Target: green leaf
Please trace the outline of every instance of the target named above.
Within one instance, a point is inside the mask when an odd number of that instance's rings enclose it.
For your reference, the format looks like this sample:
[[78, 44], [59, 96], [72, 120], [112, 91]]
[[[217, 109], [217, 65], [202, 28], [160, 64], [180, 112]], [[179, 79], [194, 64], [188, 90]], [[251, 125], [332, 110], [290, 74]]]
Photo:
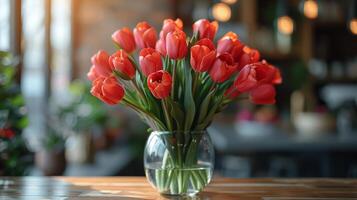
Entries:
[[185, 115], [185, 121], [184, 130], [190, 130], [193, 122], [196, 110], [195, 105], [194, 99], [192, 93], [192, 79], [191, 68], [186, 67], [184, 68], [185, 76], [185, 90], [184, 95], [185, 93], [184, 104], [186, 117]]
[[218, 108], [223, 97], [221, 96], [219, 97], [218, 97], [216, 101], [213, 101], [213, 106], [212, 104], [211, 108], [208, 113], [207, 116], [203, 122], [196, 126], [195, 130], [204, 130], [211, 122], [213, 118], [216, 113], [217, 109]]
[[167, 103], [168, 101], [170, 115], [175, 119], [177, 125], [177, 129], [180, 130], [182, 130], [182, 125], [184, 121], [184, 113], [181, 108], [180, 104], [179, 104], [171, 99], [169, 98], [167, 98]]
[[204, 99], [200, 107], [200, 112], [198, 120], [198, 123], [201, 123], [205, 118], [207, 114], [209, 106], [210, 100], [211, 102], [212, 95], [214, 95], [216, 91], [214, 88], [213, 90], [209, 92], [209, 93]]

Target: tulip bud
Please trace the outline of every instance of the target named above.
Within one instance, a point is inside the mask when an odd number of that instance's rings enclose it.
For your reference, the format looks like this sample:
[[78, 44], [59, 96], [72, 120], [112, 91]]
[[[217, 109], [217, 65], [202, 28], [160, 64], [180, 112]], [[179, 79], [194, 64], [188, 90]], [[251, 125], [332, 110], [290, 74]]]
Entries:
[[250, 90], [249, 97], [250, 101], [251, 101], [256, 104], [274, 104], [275, 102], [276, 91], [274, 87], [270, 84], [264, 84], [254, 88], [251, 92]]
[[167, 34], [170, 32], [173, 32], [177, 30], [182, 30], [183, 28], [183, 21], [182, 23], [181, 19], [177, 18], [175, 21], [171, 19], [166, 19], [164, 20], [162, 30], [160, 32], [160, 38], [161, 38], [165, 39]]
[[238, 36], [236, 34], [232, 32], [227, 32], [217, 43], [217, 54], [220, 55], [224, 53], [230, 53], [235, 61], [237, 63], [241, 55], [244, 45], [238, 40]]
[[152, 73], [157, 71], [162, 70], [163, 66], [160, 54], [154, 49], [150, 48], [145, 48], [140, 51], [139, 61], [141, 68], [142, 73], [146, 76], [148, 76]]
[[149, 89], [155, 98], [159, 99], [163, 99], [169, 96], [170, 94], [171, 89], [172, 85], [172, 80], [171, 75], [167, 72], [163, 70], [161, 70], [150, 74], [147, 79], [147, 84]]
[[139, 22], [134, 29], [134, 36], [136, 44], [139, 48], [146, 48], [148, 47], [155, 48], [155, 46], [157, 39], [157, 33], [155, 29], [156, 28], [151, 27], [147, 22]]
[[226, 53], [221, 55], [216, 58], [210, 71], [209, 70], [209, 74], [211, 78], [214, 82], [221, 83], [225, 81], [230, 78], [230, 77], [237, 69], [237, 64], [235, 64], [231, 55]]
[[100, 77], [93, 81], [92, 85], [91, 94], [106, 103], [110, 105], [114, 105], [120, 102], [120, 101], [124, 96], [125, 92], [123, 86], [121, 86], [118, 82], [115, 77], [111, 76], [109, 77]]
[[201, 45], [206, 46], [211, 50], [215, 50], [215, 47], [213, 42], [207, 38], [204, 38], [200, 40], [195, 43], [195, 45]]
[[200, 39], [205, 38], [209, 38], [207, 39], [213, 40], [218, 29], [218, 23], [215, 21], [211, 22], [211, 23], [206, 19], [201, 19], [197, 21], [193, 24], [193, 31], [194, 33], [198, 33]]
[[96, 73], [95, 67], [96, 66], [92, 65], [89, 72], [87, 74], [87, 78], [91, 81], [93, 81], [100, 76], [97, 72]]
[[[213, 43], [208, 39], [206, 38], [203, 40], [207, 40], [208, 46], [204, 45], [205, 42], [198, 42], [192, 47], [191, 48], [191, 54], [190, 63], [193, 69], [197, 72], [202, 72], [209, 71], [212, 66], [213, 62], [214, 62], [216, 57], [216, 53], [214, 49], [210, 48], [214, 47]], [[201, 44], [203, 45], [198, 45]]]
[[172, 59], [181, 59], [185, 57], [188, 49], [187, 46], [186, 39], [186, 35], [183, 31], [177, 30], [178, 31], [171, 32], [167, 34], [166, 39], [166, 46], [165, 44], [167, 55]]
[[112, 34], [112, 38], [114, 42], [127, 52], [130, 53], [132, 53], [135, 49], [136, 45], [135, 44], [134, 36], [130, 29], [126, 27], [123, 28], [118, 30]]
[[239, 70], [243, 68], [245, 66], [249, 64], [255, 63], [259, 61], [260, 59], [260, 53], [256, 49], [252, 49], [246, 46], [245, 46], [242, 51], [242, 54], [237, 62], [239, 63], [239, 67], [238, 65]]
[[109, 61], [110, 64], [114, 70], [118, 73], [120, 77], [126, 80], [130, 80], [134, 78], [136, 72], [135, 68], [129, 59], [127, 54], [122, 50], [118, 50], [117, 52], [110, 56]]
[[242, 92], [246, 92], [251, 90], [260, 85], [265, 84], [272, 84], [276, 75], [276, 68], [264, 62], [259, 62], [261, 63], [255, 63], [247, 65], [240, 71], [238, 76], [235, 81], [234, 84], [239, 91]]
[[106, 52], [102, 50], [101, 50], [96, 53], [96, 54], [91, 57], [91, 61], [94, 66], [95, 70], [100, 76], [104, 76], [106, 77], [111, 75], [112, 71], [112, 70], [109, 64], [109, 54]]
[[167, 52], [166, 51], [166, 46], [165, 39], [161, 38], [157, 41], [155, 48], [157, 52], [158, 51], [162, 56], [166, 56]]

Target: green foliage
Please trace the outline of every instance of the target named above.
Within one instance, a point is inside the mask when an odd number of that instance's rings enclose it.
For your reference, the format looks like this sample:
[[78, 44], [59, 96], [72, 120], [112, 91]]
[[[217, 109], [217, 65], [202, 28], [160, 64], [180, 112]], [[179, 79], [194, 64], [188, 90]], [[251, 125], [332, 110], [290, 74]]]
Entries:
[[28, 119], [26, 116], [26, 111], [24, 99], [21, 94], [21, 90], [19, 84], [16, 83], [15, 76], [16, 75], [15, 60], [11, 54], [0, 50], [0, 111], [1, 115], [0, 120], [0, 130], [9, 130], [15, 134], [10, 137], [0, 136], [0, 174], [7, 175], [24, 175], [30, 162], [30, 154], [26, 148], [25, 143], [21, 135], [22, 131], [28, 124]]
[[70, 94], [70, 101], [62, 105], [57, 105], [54, 113], [56, 121], [63, 123], [62, 125], [74, 132], [79, 133], [87, 133], [96, 128], [102, 129], [105, 127], [118, 127], [118, 122], [116, 118], [110, 118], [110, 110], [104, 105], [96, 98], [90, 94], [90, 84], [82, 81], [77, 80], [72, 82], [69, 88]]

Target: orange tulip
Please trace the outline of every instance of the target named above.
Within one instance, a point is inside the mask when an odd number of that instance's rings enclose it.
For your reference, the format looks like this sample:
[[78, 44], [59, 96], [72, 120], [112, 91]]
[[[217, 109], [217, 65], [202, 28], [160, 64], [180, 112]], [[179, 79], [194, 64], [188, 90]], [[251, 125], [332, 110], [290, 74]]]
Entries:
[[112, 34], [112, 38], [114, 42], [127, 52], [130, 53], [132, 53], [135, 49], [136, 46], [133, 33], [132, 32], [129, 28], [125, 27], [123, 28], [118, 30]]

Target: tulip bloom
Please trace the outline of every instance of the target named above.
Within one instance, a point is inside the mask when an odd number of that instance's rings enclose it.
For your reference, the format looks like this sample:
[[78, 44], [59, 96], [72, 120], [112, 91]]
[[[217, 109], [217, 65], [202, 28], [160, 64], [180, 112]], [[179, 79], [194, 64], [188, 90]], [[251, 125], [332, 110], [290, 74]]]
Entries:
[[175, 21], [171, 19], [166, 19], [164, 20], [162, 30], [160, 32], [160, 38], [161, 38], [165, 39], [167, 34], [170, 32], [172, 32], [178, 30], [182, 30], [183, 28], [183, 21], [182, 23], [181, 19], [177, 18]]
[[240, 69], [241, 69], [248, 64], [256, 63], [257, 62], [260, 60], [260, 53], [256, 49], [252, 49], [246, 46], [243, 49], [242, 54], [238, 61], [239, 65], [238, 67], [240, 71]]
[[147, 79], [147, 84], [149, 89], [155, 98], [159, 99], [163, 99], [169, 96], [170, 94], [171, 89], [172, 85], [172, 80], [171, 75], [167, 72], [163, 70], [161, 70], [150, 74]]
[[145, 48], [140, 51], [139, 61], [141, 68], [142, 73], [146, 76], [148, 76], [152, 73], [157, 71], [162, 70], [163, 66], [161, 56], [155, 49], [151, 48]]
[[238, 91], [234, 85], [233, 85], [229, 87], [224, 94], [224, 96], [228, 98], [233, 100], [234, 99], [240, 95], [242, 93]]
[[112, 68], [118, 72], [122, 79], [129, 80], [134, 78], [136, 72], [135, 68], [129, 59], [127, 54], [122, 50], [118, 50], [117, 52], [110, 56], [109, 61], [110, 64]]
[[181, 59], [185, 57], [188, 49], [186, 41], [186, 35], [183, 31], [177, 30], [178, 31], [171, 32], [167, 34], [165, 44], [166, 51], [168, 56], [172, 59]]
[[157, 52], [158, 51], [161, 55], [166, 56], [167, 52], [166, 53], [166, 48], [165, 39], [161, 38], [157, 41], [155, 48]]
[[87, 74], [87, 78], [91, 81], [93, 81], [100, 76], [96, 71], [95, 68], [96, 67], [92, 65], [89, 72]]
[[249, 97], [250, 101], [251, 101], [256, 104], [274, 104], [275, 102], [276, 91], [272, 84], [264, 84], [262, 85], [261, 85], [251, 91], [250, 90]]
[[112, 34], [112, 38], [114, 42], [127, 52], [130, 53], [132, 53], [135, 49], [136, 46], [133, 33], [132, 32], [129, 28], [125, 27], [123, 28], [118, 30]]
[[213, 62], [214, 62], [216, 57], [216, 53], [214, 49], [211, 49], [213, 47], [214, 48], [213, 44], [210, 40], [205, 38], [207, 40], [208, 46], [204, 45], [205, 42], [199, 42], [195, 45], [191, 47], [191, 54], [190, 63], [195, 72], [202, 72], [209, 71], [212, 66]]
[[111, 76], [109, 77], [100, 77], [95, 80], [92, 85], [91, 94], [106, 103], [110, 105], [114, 105], [120, 102], [120, 101], [124, 96], [125, 92], [123, 86], [119, 84], [115, 77]]
[[206, 19], [201, 19], [197, 21], [193, 24], [193, 32], [195, 33], [199, 33], [199, 37], [200, 39], [205, 38], [209, 38], [207, 39], [213, 40], [215, 36], [218, 29], [218, 24], [216, 21], [210, 22]]
[[251, 90], [258, 86], [262, 85], [263, 84], [273, 84], [277, 71], [277, 69], [271, 65], [270, 65], [265, 62], [261, 62], [259, 63], [255, 63], [247, 65], [241, 70], [237, 78], [234, 83], [237, 89], [241, 92], [246, 92]]
[[155, 46], [157, 39], [157, 33], [155, 29], [156, 28], [151, 27], [147, 22], [139, 22], [134, 29], [134, 37], [136, 44], [139, 48], [146, 48], [148, 47], [155, 48]]
[[211, 78], [214, 82], [221, 83], [227, 80], [237, 69], [237, 64], [235, 64], [233, 59], [231, 55], [226, 53], [217, 57], [213, 64], [213, 65], [210, 71], [209, 70], [209, 74]]
[[227, 32], [217, 43], [217, 54], [220, 55], [224, 53], [227, 53], [231, 54], [235, 62], [239, 62], [243, 49], [244, 45], [238, 40], [238, 36], [235, 33], [231, 32]]
[[106, 77], [112, 74], [112, 70], [109, 64], [109, 54], [106, 52], [102, 50], [101, 50], [96, 53], [96, 54], [91, 57], [91, 61], [94, 67], [96, 72], [101, 76], [105, 76]]

